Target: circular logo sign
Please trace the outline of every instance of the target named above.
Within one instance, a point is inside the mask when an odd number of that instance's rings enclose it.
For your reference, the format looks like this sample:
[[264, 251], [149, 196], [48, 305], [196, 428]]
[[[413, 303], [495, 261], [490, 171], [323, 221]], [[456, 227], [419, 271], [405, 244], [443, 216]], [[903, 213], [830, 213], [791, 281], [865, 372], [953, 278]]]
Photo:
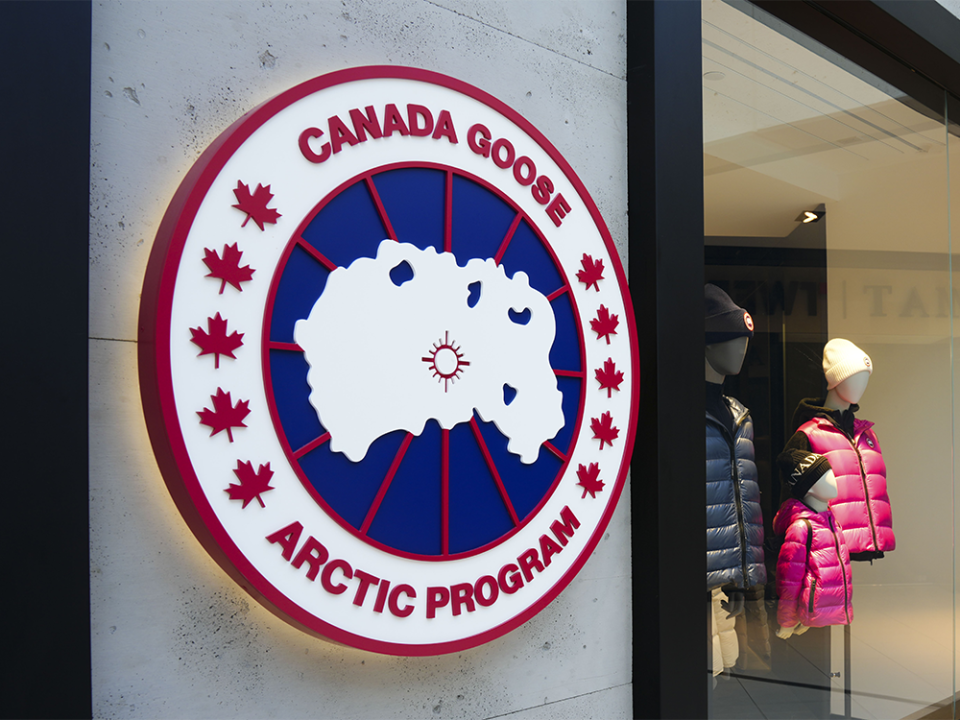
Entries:
[[342, 71], [308, 81], [263, 104], [235, 123], [208, 148], [180, 186], [163, 220], [149, 262], [141, 304], [140, 373], [145, 412], [155, 452], [168, 487], [193, 532], [227, 572], [264, 605], [299, 628], [337, 642], [382, 653], [421, 655], [458, 651], [494, 639], [533, 616], [567, 585], [595, 548], [621, 494], [634, 437], [639, 389], [635, 328], [625, 278], [608, 231], [580, 180], [548, 141], [518, 114], [484, 92], [442, 75], [408, 68], [372, 67]]
[[753, 332], [754, 330], [754, 323], [751, 315], [745, 309], [743, 316], [744, 323], [748, 331]]

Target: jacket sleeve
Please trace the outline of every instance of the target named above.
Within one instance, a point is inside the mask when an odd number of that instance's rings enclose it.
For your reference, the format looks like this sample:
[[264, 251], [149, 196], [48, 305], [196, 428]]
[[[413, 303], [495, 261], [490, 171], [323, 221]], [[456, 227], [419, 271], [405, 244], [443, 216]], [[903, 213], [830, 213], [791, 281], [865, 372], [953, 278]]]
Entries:
[[812, 448], [810, 444], [809, 439], [805, 433], [798, 430], [786, 443], [782, 452], [781, 451], [781, 456], [791, 450], [800, 450], [806, 452], [812, 452]]
[[779, 597], [777, 620], [781, 627], [794, 627], [801, 620], [800, 613], [804, 578], [807, 566], [807, 525], [799, 519], [788, 527], [778, 558], [777, 569], [777, 590]]
[[790, 496], [789, 472], [785, 471], [784, 466], [785, 460], [789, 460], [789, 452], [793, 450], [799, 450], [805, 452], [813, 452], [808, 436], [803, 432], [797, 431], [788, 441], [783, 450], [777, 457], [776, 463], [780, 471], [781, 483], [781, 489], [780, 502], [781, 506]]

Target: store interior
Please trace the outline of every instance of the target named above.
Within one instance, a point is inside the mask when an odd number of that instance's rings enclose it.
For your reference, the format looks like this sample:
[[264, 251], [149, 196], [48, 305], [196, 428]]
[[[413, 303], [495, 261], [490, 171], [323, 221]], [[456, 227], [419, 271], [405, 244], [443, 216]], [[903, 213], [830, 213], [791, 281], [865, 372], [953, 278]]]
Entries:
[[852, 563], [855, 618], [851, 625], [814, 628], [801, 637], [776, 637], [776, 597], [768, 586], [763, 610], [738, 616], [739, 658], [711, 679], [710, 718], [954, 718], [957, 689], [957, 560], [954, 548], [957, 513], [958, 367], [956, 340], [960, 299], [952, 247], [960, 221], [960, 126], [747, 2], [702, 2], [705, 277], [753, 315], [756, 327], [741, 374], [726, 380], [723, 390], [752, 409], [766, 531], [780, 503], [780, 475], [773, 461], [795, 429], [791, 420], [799, 399], [824, 394], [821, 348], [831, 338], [846, 338], [869, 354], [874, 368], [856, 416], [874, 422], [886, 464], [897, 546], [880, 560]]

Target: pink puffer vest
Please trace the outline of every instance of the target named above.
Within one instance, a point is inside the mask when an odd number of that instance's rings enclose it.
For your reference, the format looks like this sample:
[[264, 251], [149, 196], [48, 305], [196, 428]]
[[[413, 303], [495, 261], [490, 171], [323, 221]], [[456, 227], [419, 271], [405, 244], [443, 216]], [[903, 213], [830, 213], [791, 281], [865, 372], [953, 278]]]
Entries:
[[881, 450], [871, 422], [858, 419], [854, 420], [854, 434], [853, 441], [829, 420], [822, 416], [802, 424], [798, 430], [805, 433], [814, 452], [827, 456], [837, 481], [838, 496], [828, 504], [842, 530], [849, 552], [857, 559], [857, 554], [893, 551], [896, 545], [892, 525], [892, 512], [886, 484], [886, 469]]
[[789, 499], [780, 509], [774, 519], [773, 526], [776, 535], [785, 537], [777, 562], [778, 624], [784, 627], [795, 627], [798, 622], [809, 627], [849, 624], [853, 618], [852, 595], [852, 577], [849, 554], [839, 527], [830, 510], [818, 513], [796, 499]]

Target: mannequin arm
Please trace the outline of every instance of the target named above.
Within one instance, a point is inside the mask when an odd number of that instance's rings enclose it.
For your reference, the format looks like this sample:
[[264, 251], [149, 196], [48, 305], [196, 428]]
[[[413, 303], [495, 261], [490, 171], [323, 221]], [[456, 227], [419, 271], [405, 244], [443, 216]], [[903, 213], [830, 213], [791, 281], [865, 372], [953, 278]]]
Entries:
[[801, 623], [799, 623], [794, 627], [789, 627], [780, 626], [776, 632], [778, 637], [785, 640], [794, 635], [801, 635], [809, 629], [809, 628]]
[[777, 637], [785, 640], [792, 636], [794, 632], [794, 627], [790, 626], [785, 627], [783, 626], [779, 626], [776, 632]]
[[727, 612], [727, 619], [740, 615], [744, 610], [744, 588], [737, 588], [732, 583], [722, 588], [726, 599], [721, 601], [721, 608]]

